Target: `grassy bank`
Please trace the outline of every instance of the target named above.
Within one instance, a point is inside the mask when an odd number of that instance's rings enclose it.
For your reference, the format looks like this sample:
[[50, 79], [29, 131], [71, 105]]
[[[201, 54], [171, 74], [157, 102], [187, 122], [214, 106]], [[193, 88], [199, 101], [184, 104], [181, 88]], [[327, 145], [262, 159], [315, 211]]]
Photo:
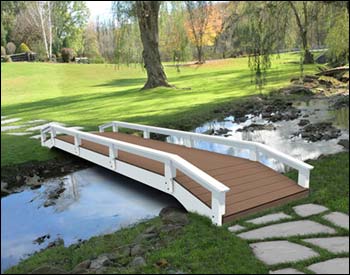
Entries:
[[[57, 64], [37, 63], [1, 63], [1, 110], [2, 116], [18, 117], [23, 119], [16, 124], [22, 124], [30, 120], [43, 119], [50, 121], [57, 121], [74, 126], [78, 125], [84, 127], [88, 130], [96, 130], [97, 125], [113, 120], [119, 120], [167, 127], [188, 130], [201, 123], [213, 118], [215, 109], [228, 102], [240, 100], [259, 93], [251, 81], [251, 73], [248, 67], [246, 58], [239, 58], [215, 61], [199, 66], [195, 65], [182, 67], [179, 74], [174, 67], [165, 67], [170, 82], [179, 89], [160, 88], [141, 92], [140, 89], [145, 81], [145, 72], [139, 67], [130, 67], [122, 66], [119, 70], [110, 65]], [[25, 137], [10, 137], [2, 138], [1, 166], [12, 165], [34, 160], [52, 158], [53, 154], [39, 148], [39, 143], [30, 141]], [[273, 66], [267, 77], [267, 83], [264, 93], [272, 89], [284, 86], [289, 82], [290, 78], [299, 74], [299, 54], [282, 54], [279, 58], [273, 59]], [[304, 73], [310, 73], [315, 71], [315, 65], [307, 65]]]
[[[156, 249], [145, 255], [146, 266], [139, 270], [128, 269], [123, 271], [131, 273], [136, 271], [144, 273], [162, 273], [168, 271], [154, 266], [159, 259], [165, 259], [169, 264], [167, 268], [171, 267], [171, 270], [179, 270], [187, 273], [244, 274], [267, 274], [268, 268], [254, 258], [247, 242], [236, 237], [226, 230], [229, 225], [219, 228], [212, 225], [208, 219], [190, 213], [190, 223], [186, 225], [180, 235], [165, 246]], [[134, 227], [122, 230], [110, 235], [95, 237], [80, 246], [62, 247], [57, 247], [37, 254], [22, 262], [17, 266], [10, 269], [7, 273], [27, 273], [38, 267], [45, 265], [57, 266], [68, 271], [83, 260], [91, 259], [103, 253], [111, 253], [117, 248], [126, 244], [132, 243], [138, 234], [151, 225], [158, 225], [161, 221], [157, 218], [148, 222], [140, 224]], [[283, 211], [295, 217], [292, 208], [295, 204], [305, 202], [313, 202], [322, 204], [330, 208], [330, 210], [348, 213], [349, 209], [349, 153], [341, 153], [325, 157], [310, 163], [315, 167], [312, 173], [311, 182], [311, 194], [309, 198], [281, 207], [272, 211]], [[331, 258], [330, 254], [318, 249], [320, 258], [295, 264], [292, 266], [306, 272], [305, 267], [316, 260], [325, 260]], [[249, 228], [255, 228], [252, 224], [244, 223], [250, 217], [234, 222]], [[114, 273], [120, 270], [116, 267], [109, 267], [108, 273]], [[338, 229], [338, 235], [348, 235], [346, 230]], [[313, 219], [322, 223], [326, 222], [316, 215]], [[301, 238], [293, 237], [290, 241], [299, 242]], [[287, 175], [292, 178], [297, 177], [294, 172]], [[348, 257], [348, 253], [344, 253], [343, 257]]]

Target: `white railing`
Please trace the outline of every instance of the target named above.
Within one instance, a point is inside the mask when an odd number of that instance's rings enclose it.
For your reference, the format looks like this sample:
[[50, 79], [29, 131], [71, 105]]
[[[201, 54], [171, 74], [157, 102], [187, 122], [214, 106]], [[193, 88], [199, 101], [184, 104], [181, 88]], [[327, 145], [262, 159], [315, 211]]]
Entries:
[[[176, 177], [176, 170], [180, 171], [187, 176], [211, 192], [212, 195], [211, 200], [211, 210], [212, 214], [211, 217], [214, 223], [221, 225], [222, 221], [222, 217], [225, 213], [225, 193], [229, 191], [230, 189], [192, 164], [177, 155], [141, 146], [134, 144], [112, 139], [97, 135], [61, 126], [55, 123], [51, 123], [41, 129], [41, 141], [43, 146], [48, 146], [46, 141], [50, 141], [50, 147], [55, 146], [56, 138], [56, 134], [65, 134], [74, 137], [74, 149], [72, 153], [80, 156], [81, 142], [83, 140], [90, 141], [102, 145], [107, 146], [109, 149], [110, 168], [115, 170], [119, 150], [160, 162], [164, 164], [164, 184], [166, 185], [165, 189], [171, 194], [173, 191], [174, 178]], [[46, 139], [48, 134], [50, 134], [50, 139]]]
[[310, 172], [313, 168], [313, 166], [279, 151], [260, 143], [249, 141], [244, 141], [229, 139], [224, 137], [214, 136], [177, 130], [131, 123], [116, 121], [114, 121], [109, 123], [99, 126], [99, 131], [102, 132], [107, 128], [113, 127], [112, 128], [114, 132], [118, 132], [118, 128], [126, 128], [136, 130], [143, 131], [143, 138], [150, 138], [150, 133], [154, 133], [181, 138], [184, 140], [184, 145], [188, 147], [193, 147], [195, 141], [204, 141], [212, 143], [221, 144], [240, 149], [245, 149], [249, 150], [249, 159], [253, 161], [259, 161], [259, 155], [263, 155], [276, 160], [294, 169], [298, 170], [298, 184], [305, 188], [309, 188]]

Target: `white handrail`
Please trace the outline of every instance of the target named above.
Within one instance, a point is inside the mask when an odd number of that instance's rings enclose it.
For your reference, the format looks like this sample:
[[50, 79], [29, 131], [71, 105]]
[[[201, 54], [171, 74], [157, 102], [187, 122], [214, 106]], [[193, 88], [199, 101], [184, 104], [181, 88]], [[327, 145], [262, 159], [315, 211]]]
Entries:
[[49, 126], [42, 129], [42, 135], [54, 129], [56, 133], [61, 133], [73, 136], [77, 136], [81, 139], [91, 141], [103, 145], [107, 146], [114, 145], [116, 150], [120, 149], [120, 150], [161, 162], [165, 164], [170, 162], [174, 163], [176, 168], [197, 182], [205, 188], [213, 192], [228, 192], [230, 189], [226, 186], [201, 170], [189, 162], [182, 158], [177, 155], [161, 151], [138, 145], [117, 140], [93, 134], [81, 131], [74, 129], [67, 128], [51, 122]]
[[298, 184], [305, 188], [309, 188], [310, 171], [314, 167], [302, 161], [274, 149], [263, 144], [251, 141], [245, 141], [229, 139], [224, 137], [214, 136], [171, 129], [125, 122], [118, 121], [114, 121], [103, 125], [99, 126], [99, 131], [102, 132], [107, 128], [112, 127], [114, 132], [117, 132], [119, 127], [142, 131], [144, 134], [144, 138], [149, 138], [150, 133], [154, 133], [183, 138], [187, 147], [192, 147], [194, 141], [205, 141], [213, 143], [221, 144], [242, 149], [248, 149], [250, 153], [249, 160], [255, 161], [259, 161], [259, 153], [263, 154], [275, 159], [299, 171]]

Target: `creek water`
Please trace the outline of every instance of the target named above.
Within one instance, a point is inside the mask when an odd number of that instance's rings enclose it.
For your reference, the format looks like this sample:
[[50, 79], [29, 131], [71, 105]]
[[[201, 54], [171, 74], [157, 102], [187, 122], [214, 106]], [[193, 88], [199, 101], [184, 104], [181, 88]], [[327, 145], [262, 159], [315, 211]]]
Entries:
[[[26, 189], [18, 193], [15, 193], [1, 199], [1, 272], [18, 263], [20, 259], [26, 257], [33, 252], [43, 249], [51, 242], [58, 238], [63, 239], [66, 246], [93, 236], [110, 233], [138, 222], [158, 215], [162, 208], [169, 206], [177, 206], [178, 202], [169, 195], [102, 168], [95, 167], [73, 173], [62, 178], [49, 180], [36, 190]], [[60, 185], [65, 189], [52, 206], [44, 207], [45, 202], [52, 191]], [[33, 242], [36, 238], [49, 234], [50, 238], [39, 244]]]
[[[276, 130], [239, 131], [240, 129], [253, 124], [267, 125], [269, 122], [261, 118], [261, 116], [254, 116], [247, 114], [248, 119], [242, 123], [236, 123], [233, 116], [228, 117], [223, 120], [214, 120], [206, 123], [194, 129], [193, 132], [200, 133], [206, 133], [216, 131], [220, 129], [226, 129], [229, 131], [222, 135], [229, 139], [253, 141], [265, 144], [301, 160], [315, 159], [322, 155], [332, 154], [340, 152], [345, 149], [338, 143], [340, 139], [349, 139], [349, 108], [345, 108], [331, 111], [329, 108], [329, 100], [325, 99], [313, 99], [308, 101], [296, 101], [293, 106], [301, 111], [301, 115], [299, 119], [272, 123]], [[294, 134], [303, 127], [298, 126], [300, 119], [308, 119], [310, 123], [327, 122], [332, 122], [335, 127], [341, 129], [341, 135], [335, 139], [313, 142], [309, 142], [305, 140], [300, 136]], [[229, 146], [199, 141], [195, 141], [194, 147], [200, 149], [246, 158], [248, 158], [249, 154], [248, 150], [240, 149], [234, 149]], [[280, 172], [284, 172], [289, 168], [277, 161], [260, 155], [260, 161], [272, 168]], [[183, 144], [183, 140], [175, 137], [168, 137], [166, 141], [177, 144]]]
[[[94, 236], [109, 233], [143, 220], [156, 216], [163, 207], [179, 205], [175, 199], [168, 195], [110, 171], [99, 167], [95, 167], [73, 173], [62, 178], [50, 180], [44, 183], [40, 189], [33, 190], [25, 189], [1, 199], [1, 268], [2, 272], [30, 254], [44, 248], [51, 242], [57, 238], [63, 239], [66, 246]], [[252, 132], [238, 131], [244, 127], [253, 124], [268, 124], [268, 122], [260, 117], [255, 117], [248, 114], [249, 119], [243, 123], [236, 123], [234, 117], [228, 117], [221, 121], [215, 120], [204, 124], [192, 131], [203, 134], [209, 130], [229, 129], [225, 136], [230, 139], [256, 141], [263, 143], [302, 160], [317, 158], [321, 155], [332, 154], [345, 150], [338, 143], [339, 139], [349, 139], [349, 108], [333, 111], [329, 111], [329, 104], [327, 100], [315, 99], [307, 102], [295, 102], [294, 106], [302, 111], [299, 119], [273, 123], [275, 130], [257, 130]], [[326, 141], [308, 142], [295, 134], [301, 127], [297, 125], [304, 115], [312, 123], [328, 121], [342, 130], [339, 138]], [[194, 146], [201, 149], [248, 158], [248, 152], [244, 150], [234, 150], [230, 147], [222, 145], [203, 142], [196, 142]], [[64, 192], [55, 200], [55, 204], [48, 207], [43, 207], [52, 190], [63, 184]], [[287, 170], [282, 164], [262, 156], [259, 160], [279, 171]], [[45, 239], [41, 245], [33, 242], [36, 238], [49, 234], [51, 239]], [[182, 140], [168, 137], [167, 142], [182, 144]]]

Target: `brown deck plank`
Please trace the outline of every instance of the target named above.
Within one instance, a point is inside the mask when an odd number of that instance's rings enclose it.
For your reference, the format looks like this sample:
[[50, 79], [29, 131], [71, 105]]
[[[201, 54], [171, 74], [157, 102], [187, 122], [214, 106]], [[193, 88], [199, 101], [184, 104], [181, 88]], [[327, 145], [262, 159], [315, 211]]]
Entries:
[[[189, 148], [156, 140], [146, 139], [133, 135], [109, 132], [102, 133], [93, 133], [98, 135], [131, 143], [179, 155], [208, 174], [229, 187], [230, 191], [226, 195], [226, 213], [223, 218], [224, 222], [264, 209], [307, 196], [308, 190], [298, 186], [295, 182], [260, 163], [244, 159], [193, 148]], [[119, 150], [118, 153], [118, 159], [128, 163], [159, 174], [164, 174], [164, 166], [162, 163]], [[209, 206], [211, 205], [211, 193], [196, 182], [179, 171], [177, 171], [176, 181], [198, 198]], [[108, 147], [84, 140], [82, 140], [81, 148], [82, 147], [104, 155], [108, 155]], [[66, 142], [74, 143], [73, 136], [57, 136], [57, 138]]]

